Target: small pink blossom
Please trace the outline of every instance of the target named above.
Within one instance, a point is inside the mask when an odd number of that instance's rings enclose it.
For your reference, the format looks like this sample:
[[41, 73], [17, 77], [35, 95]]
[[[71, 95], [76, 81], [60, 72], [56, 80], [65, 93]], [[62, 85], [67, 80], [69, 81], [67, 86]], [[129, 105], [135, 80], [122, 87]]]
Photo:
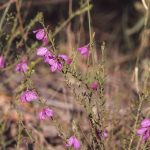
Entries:
[[37, 54], [36, 52], [37, 56], [45, 56], [47, 54], [48, 50], [46, 47], [41, 47], [37, 49]]
[[3, 56], [0, 56], [0, 68], [4, 68], [5, 66], [5, 61]]
[[51, 61], [56, 59], [56, 56], [54, 55], [49, 51], [47, 51], [43, 58], [45, 63], [49, 63], [47, 64], [51, 65]]
[[21, 102], [29, 102], [34, 101], [38, 99], [38, 96], [36, 92], [31, 90], [25, 90], [27, 91], [23, 91], [20, 97]]
[[36, 37], [37, 40], [42, 40], [45, 45], [48, 43], [48, 38], [46, 33], [44, 29], [39, 29], [32, 32], [36, 35]]
[[80, 149], [81, 145], [80, 146], [80, 142], [75, 136], [71, 136], [67, 141], [67, 142], [66, 146], [69, 147], [71, 147], [75, 149], [76, 150]]
[[97, 90], [99, 85], [97, 81], [95, 81], [91, 83], [90, 88], [94, 90]]
[[53, 114], [53, 110], [49, 108], [44, 108], [39, 114], [39, 119], [41, 120], [45, 120], [47, 118], [52, 118], [54, 113]]
[[96, 133], [98, 138], [101, 139], [101, 137], [105, 138], [105, 140], [108, 136], [108, 131], [107, 130], [101, 131], [97, 129], [96, 128]]
[[108, 131], [106, 129], [103, 133], [103, 137], [106, 138], [108, 137]]
[[89, 54], [88, 45], [86, 45], [77, 49], [81, 54], [82, 55], [86, 57], [88, 57]]
[[55, 58], [51, 58], [53, 59], [50, 59], [48, 63], [49, 63], [51, 71], [54, 72], [57, 70], [60, 71], [62, 70], [62, 63]]
[[150, 136], [150, 119], [144, 119], [141, 123], [141, 127], [137, 130], [137, 134], [141, 136], [143, 141], [149, 140], [148, 139]]
[[15, 70], [18, 72], [27, 72], [28, 68], [28, 66], [26, 60], [21, 60], [20, 63], [17, 64]]
[[72, 63], [72, 59], [68, 57], [68, 56], [64, 54], [61, 54], [57, 56], [62, 59], [69, 65]]

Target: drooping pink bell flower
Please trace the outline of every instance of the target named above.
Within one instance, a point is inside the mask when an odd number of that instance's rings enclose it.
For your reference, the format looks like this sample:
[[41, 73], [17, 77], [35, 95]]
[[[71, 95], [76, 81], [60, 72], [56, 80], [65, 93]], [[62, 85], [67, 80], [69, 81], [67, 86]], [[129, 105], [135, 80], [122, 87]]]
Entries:
[[5, 61], [3, 56], [0, 56], [0, 69], [5, 67]]
[[137, 130], [137, 134], [141, 136], [143, 141], [149, 140], [148, 139], [150, 136], [150, 119], [144, 119], [141, 123], [141, 127]]
[[77, 49], [81, 54], [82, 55], [86, 57], [88, 57], [89, 54], [88, 45], [86, 45]]
[[76, 150], [80, 149], [81, 146], [80, 142], [75, 136], [71, 136], [67, 141], [67, 142], [66, 146], [69, 147], [71, 147], [75, 149]]
[[40, 120], [44, 120], [48, 118], [52, 118], [54, 114], [53, 110], [49, 108], [44, 108], [39, 114], [39, 118]]
[[97, 81], [95, 81], [91, 83], [90, 88], [94, 90], [97, 90], [99, 85]]
[[44, 29], [37, 29], [39, 30], [35, 30], [32, 32], [36, 35], [36, 39], [39, 40], [44, 41], [42, 42], [46, 45], [48, 42], [48, 38], [46, 33]]
[[27, 91], [23, 91], [21, 94], [20, 98], [21, 102], [30, 102], [34, 101], [38, 99], [38, 96], [36, 92], [31, 90], [25, 90]]
[[27, 72], [28, 68], [27, 61], [23, 59], [20, 61], [21, 62], [17, 64], [15, 70], [18, 72], [25, 72], [23, 73]]

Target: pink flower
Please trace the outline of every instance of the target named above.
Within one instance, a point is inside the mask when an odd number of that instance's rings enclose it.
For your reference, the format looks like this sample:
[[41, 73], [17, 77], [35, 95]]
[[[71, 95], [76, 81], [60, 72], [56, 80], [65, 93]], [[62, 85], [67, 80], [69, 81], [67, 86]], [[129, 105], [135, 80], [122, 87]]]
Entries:
[[38, 99], [38, 96], [36, 92], [31, 90], [25, 90], [27, 91], [23, 91], [20, 97], [21, 102], [29, 102], [34, 101]]
[[41, 47], [37, 49], [37, 54], [36, 52], [37, 56], [45, 56], [47, 54], [48, 50], [46, 47]]
[[71, 64], [72, 60], [65, 55], [64, 54], [56, 56], [51, 53], [46, 47], [41, 47], [39, 48], [38, 48], [36, 53], [38, 57], [39, 56], [43, 57], [45, 63], [48, 63], [50, 66], [51, 71], [54, 72], [57, 70], [60, 71], [62, 70], [64, 60], [67, 64]]
[[53, 59], [50, 59], [48, 63], [49, 63], [51, 71], [54, 72], [57, 70], [60, 71], [62, 70], [62, 63], [57, 60], [56, 58], [51, 58]]
[[63, 62], [64, 60], [67, 64], [71, 64], [72, 61], [65, 55], [58, 55], [58, 57], [57, 57], [53, 55], [54, 56], [50, 56], [46, 58], [45, 57], [45, 62], [47, 62], [50, 66], [51, 71], [53, 72], [57, 71], [55, 70], [61, 71], [63, 67]]
[[35, 34], [36, 34], [36, 39], [38, 40], [42, 40], [45, 45], [48, 43], [48, 39], [47, 34], [46, 34], [44, 29], [39, 29], [32, 32]]
[[21, 60], [20, 63], [17, 64], [15, 70], [18, 72], [27, 72], [28, 68], [28, 66], [26, 60]]
[[53, 110], [49, 108], [44, 108], [39, 114], [39, 119], [41, 120], [45, 120], [47, 118], [52, 118], [54, 113], [53, 114]]
[[106, 129], [103, 133], [103, 137], [106, 138], [108, 137], [108, 131]]
[[69, 66], [72, 62], [72, 59], [68, 58], [68, 56], [64, 54], [60, 54], [59, 56], [58, 54], [58, 57], [65, 61]]
[[71, 147], [75, 149], [76, 150], [80, 149], [81, 145], [80, 146], [80, 142], [75, 136], [71, 136], [67, 141], [67, 142], [66, 146], [69, 147]]
[[5, 66], [5, 61], [3, 56], [0, 56], [0, 68], [4, 68]]
[[82, 55], [86, 57], [88, 57], [89, 52], [88, 47], [88, 45], [86, 45], [77, 49], [81, 54]]
[[96, 128], [96, 132], [98, 139], [102, 139], [100, 138], [102, 137], [106, 139], [108, 136], [108, 131], [107, 130], [101, 131], [97, 129]]
[[144, 119], [141, 123], [141, 129], [140, 127], [137, 131], [137, 135], [138, 133], [142, 138], [143, 141], [149, 140], [148, 139], [150, 136], [150, 119]]
[[91, 82], [90, 88], [94, 90], [97, 90], [99, 85], [96, 81], [92, 83]]

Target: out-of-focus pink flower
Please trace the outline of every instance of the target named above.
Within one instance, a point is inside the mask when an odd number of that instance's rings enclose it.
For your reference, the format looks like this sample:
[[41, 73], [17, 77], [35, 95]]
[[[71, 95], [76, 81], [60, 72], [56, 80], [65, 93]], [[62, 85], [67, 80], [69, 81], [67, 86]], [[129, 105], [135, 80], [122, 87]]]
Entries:
[[81, 146], [80, 142], [75, 136], [71, 136], [67, 141], [67, 142], [66, 146], [69, 147], [71, 147], [75, 149], [76, 150], [80, 149]]
[[106, 129], [103, 133], [103, 137], [106, 138], [108, 137], [108, 131]]
[[0, 56], [0, 68], [4, 68], [5, 66], [5, 61], [3, 56]]
[[68, 57], [68, 56], [64, 54], [61, 54], [57, 56], [62, 59], [69, 65], [72, 63], [72, 59]]
[[15, 70], [18, 72], [27, 72], [28, 68], [28, 66], [26, 60], [21, 60], [20, 63], [17, 64]]
[[36, 52], [37, 56], [45, 56], [47, 54], [48, 50], [46, 47], [41, 47], [37, 49], [37, 54]]
[[141, 136], [143, 141], [149, 140], [148, 139], [150, 136], [150, 119], [144, 119], [141, 123], [141, 127], [137, 130], [137, 134]]
[[48, 39], [47, 34], [46, 34], [44, 29], [39, 29], [32, 32], [36, 35], [36, 39], [38, 40], [42, 40], [45, 45], [48, 43]]
[[95, 81], [91, 83], [90, 88], [94, 90], [97, 90], [99, 85], [97, 81]]
[[45, 120], [47, 118], [52, 118], [54, 114], [52, 109], [48, 108], [44, 108], [39, 114], [39, 119], [41, 120]]
[[63, 54], [56, 56], [51, 53], [46, 47], [42, 47], [38, 48], [36, 52], [37, 56], [39, 56], [43, 57], [45, 63], [48, 63], [50, 66], [50, 70], [53, 72], [57, 71], [55, 70], [61, 71], [63, 66], [64, 60], [67, 64], [71, 64], [72, 60], [67, 56]]
[[23, 91], [20, 97], [21, 102], [29, 102], [34, 101], [38, 99], [38, 96], [36, 92], [31, 90], [25, 90], [27, 91]]
[[97, 129], [96, 128], [96, 133], [98, 138], [101, 139], [101, 137], [105, 138], [105, 140], [108, 136], [108, 131], [107, 130], [101, 131]]
[[77, 49], [81, 54], [82, 55], [86, 57], [88, 57], [89, 52], [88, 47], [88, 45], [86, 45]]

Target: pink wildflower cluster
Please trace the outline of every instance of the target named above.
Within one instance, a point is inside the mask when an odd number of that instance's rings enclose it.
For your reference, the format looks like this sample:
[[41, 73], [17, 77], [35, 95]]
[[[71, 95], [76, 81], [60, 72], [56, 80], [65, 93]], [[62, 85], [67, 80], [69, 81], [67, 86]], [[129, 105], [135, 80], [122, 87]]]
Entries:
[[67, 64], [71, 64], [72, 60], [70, 58], [69, 59], [67, 55], [61, 54], [57, 56], [56, 56], [49, 51], [46, 47], [41, 47], [37, 49], [37, 53], [36, 54], [44, 59], [44, 62], [49, 64], [50, 66], [50, 70], [53, 72], [57, 71], [55, 70], [61, 71], [63, 66], [63, 63], [66, 62]]
[[[27, 90], [22, 92], [20, 97], [20, 101], [24, 103], [25, 102], [30, 102], [35, 101], [39, 99], [38, 95], [35, 91], [31, 90]], [[52, 112], [54, 111], [48, 108], [44, 108], [39, 114], [38, 116], [40, 120], [45, 120], [47, 118], [52, 118], [54, 113]]]
[[[61, 71], [64, 63], [68, 64], [69, 66], [72, 62], [72, 58], [71, 60], [67, 55], [63, 54], [55, 55], [51, 52], [49, 51], [47, 47], [38, 47], [36, 51], [36, 55], [43, 58], [44, 62], [50, 65], [50, 70], [53, 72], [57, 71]], [[39, 99], [38, 95], [35, 91], [31, 90], [27, 90], [22, 92], [20, 98], [21, 102], [30, 102], [35, 101]], [[44, 108], [39, 112], [38, 116], [40, 120], [51, 119], [53, 119], [54, 113], [52, 109], [48, 108]], [[81, 146], [80, 141], [74, 136], [69, 137], [66, 144], [67, 147], [74, 148], [75, 150], [79, 150]], [[48, 42], [48, 37], [44, 29], [39, 29], [32, 32], [35, 34], [37, 40], [41, 40], [46, 45]], [[21, 60], [20, 63], [17, 64], [16, 69], [17, 72], [25, 72], [28, 70], [28, 66], [26, 61], [25, 60]], [[83, 56], [88, 57], [89, 54], [88, 45], [78, 48], [78, 50], [81, 54]], [[98, 86], [98, 84], [97, 82], [93, 82], [92, 84], [91, 82], [90, 88], [94, 90], [97, 90]], [[4, 63], [1, 63], [2, 62], [3, 62], [2, 58], [0, 57], [0, 64], [2, 67]], [[103, 136], [106, 137], [108, 136], [107, 132], [105, 132], [104, 131]]]
[[150, 119], [144, 119], [141, 123], [141, 127], [137, 130], [137, 134], [141, 136], [142, 140], [145, 141], [149, 139], [150, 135]]

